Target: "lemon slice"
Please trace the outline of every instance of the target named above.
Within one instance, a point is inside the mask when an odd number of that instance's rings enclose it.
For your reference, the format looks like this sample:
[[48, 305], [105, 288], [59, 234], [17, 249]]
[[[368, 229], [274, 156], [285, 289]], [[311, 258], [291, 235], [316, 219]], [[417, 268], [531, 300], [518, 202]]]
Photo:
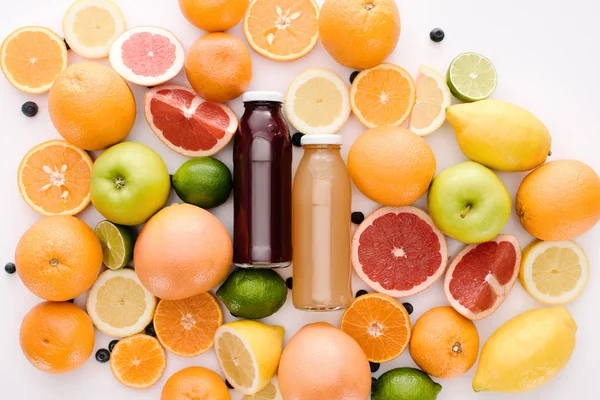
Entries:
[[523, 250], [520, 273], [520, 279], [523, 286], [528, 293], [541, 303], [552, 305], [558, 305], [570, 302], [577, 298], [585, 288], [589, 275], [589, 261], [583, 249], [576, 243], [571, 241], [549, 242], [536, 240]]
[[281, 326], [270, 326], [256, 321], [240, 320], [220, 326], [216, 333], [214, 342], [217, 359], [226, 378], [234, 388], [246, 395], [252, 395], [256, 394], [270, 383], [277, 370], [282, 351], [284, 330]]
[[247, 395], [243, 396], [241, 400], [282, 400], [283, 398], [280, 392], [277, 377], [274, 377], [266, 386], [254, 395]]
[[99, 330], [108, 335], [118, 337], [127, 337], [142, 331], [152, 320], [157, 302], [156, 298], [142, 285], [134, 270], [127, 268], [117, 270], [108, 270], [101, 274], [91, 290], [87, 302], [87, 311], [94, 324]]
[[112, 0], [76, 0], [68, 9], [63, 19], [63, 30], [65, 39], [71, 48], [79, 55], [88, 58], [102, 58], [108, 56], [111, 46], [116, 39], [125, 31], [126, 26], [124, 17], [119, 7]]
[[446, 121], [446, 108], [451, 105], [451, 94], [443, 76], [434, 69], [421, 64], [416, 82], [416, 101], [411, 113], [410, 126], [410, 130], [418, 135], [423, 136], [430, 134], [437, 130]]
[[305, 134], [332, 134], [340, 130], [347, 120], [351, 111], [348, 88], [341, 77], [329, 70], [318, 68], [311, 68], [298, 75], [289, 87], [285, 97], [285, 110], [290, 123], [299, 131]]

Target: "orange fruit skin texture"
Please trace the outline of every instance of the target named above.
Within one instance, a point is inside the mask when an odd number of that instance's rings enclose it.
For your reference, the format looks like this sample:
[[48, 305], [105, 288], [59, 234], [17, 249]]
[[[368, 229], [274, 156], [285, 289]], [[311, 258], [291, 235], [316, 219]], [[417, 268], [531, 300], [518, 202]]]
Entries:
[[548, 241], [556, 241], [569, 240], [590, 230], [600, 219], [600, 179], [597, 173], [589, 166], [583, 162], [572, 160], [559, 160], [544, 164], [528, 174], [522, 182], [517, 192], [516, 199], [516, 210], [522, 225], [533, 237]]
[[232, 241], [226, 229], [220, 221], [208, 211], [189, 204], [175, 204], [161, 210], [148, 221], [138, 236], [134, 249], [134, 263], [137, 274], [144, 286], [157, 297], [168, 300], [179, 300], [209, 291], [225, 279], [232, 263], [233, 251]]
[[242, 18], [249, 4], [249, 0], [179, 0], [179, 6], [183, 15], [190, 23], [203, 30], [210, 32], [220, 32], [225, 31], [235, 26]]
[[327, 323], [319, 322], [305, 326], [293, 336], [283, 351], [279, 365], [278, 380], [283, 399], [325, 399], [364, 400], [368, 398], [371, 388], [371, 375], [369, 363], [364, 353], [358, 344], [347, 334]]
[[215, 372], [209, 369], [202, 367], [188, 367], [177, 372], [168, 379], [163, 388], [160, 400], [188, 400], [192, 399], [213, 400], [230, 400], [231, 398], [229, 391], [223, 379]]
[[[447, 306], [433, 308], [423, 314], [414, 325], [409, 348], [411, 356], [416, 364], [426, 373], [437, 378], [451, 378], [463, 375], [473, 366], [477, 358], [479, 347], [479, 337], [476, 327], [472, 321], [462, 316], [451, 307]], [[453, 350], [458, 343], [460, 351]]]
[[66, 373], [80, 366], [86, 362], [92, 353], [95, 341], [93, 324], [90, 318], [83, 310], [71, 303], [66, 302], [62, 303], [44, 302], [35, 306], [25, 315], [20, 328], [20, 343], [23, 353], [32, 365], [43, 372], [54, 374]]
[[210, 101], [223, 103], [238, 97], [249, 87], [252, 77], [252, 65], [250, 55], [247, 47], [241, 40], [227, 33], [217, 32], [207, 34], [201, 37], [192, 45], [185, 59], [185, 70], [189, 83], [197, 94]]
[[48, 102], [49, 113], [54, 126], [64, 139], [76, 146], [86, 150], [99, 150], [104, 149], [125, 139], [133, 127], [136, 116], [136, 106], [134, 97], [128, 85], [115, 71], [101, 64], [90, 62], [86, 62], [69, 66], [58, 76], [49, 93]]
[[319, 19], [319, 35], [326, 50], [337, 62], [349, 68], [362, 69], [374, 67], [384, 61], [393, 51], [397, 44], [401, 29], [399, 10], [394, 0], [325, 0], [321, 8]]
[[434, 153], [424, 139], [402, 127], [380, 127], [368, 130], [359, 136], [351, 147], [348, 156], [348, 167], [352, 180], [360, 191], [366, 196], [377, 203], [388, 206], [405, 206], [413, 203], [426, 193], [436, 170], [436, 162]]
[[100, 242], [92, 229], [82, 221], [72, 216], [51, 216], [38, 221], [23, 234], [18, 243], [15, 253], [15, 262], [19, 276], [25, 286], [35, 295], [45, 300], [52, 301], [66, 301], [77, 297], [90, 288], [98, 277], [102, 264], [102, 250]]

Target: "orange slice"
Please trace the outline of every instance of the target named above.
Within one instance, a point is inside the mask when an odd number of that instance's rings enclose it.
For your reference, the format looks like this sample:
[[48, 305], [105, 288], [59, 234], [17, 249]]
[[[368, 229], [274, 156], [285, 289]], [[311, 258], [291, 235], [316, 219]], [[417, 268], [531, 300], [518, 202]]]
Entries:
[[246, 13], [243, 24], [245, 36], [251, 47], [258, 53], [270, 59], [278, 61], [289, 61], [297, 59], [309, 53], [315, 46], [318, 40], [318, 21], [319, 9], [317, 3], [313, 0], [253, 0], [250, 4]]
[[345, 312], [342, 318], [341, 329], [355, 339], [364, 351], [369, 361], [378, 363], [390, 361], [401, 355], [406, 349], [409, 343], [411, 335], [411, 325], [409, 316], [403, 305], [393, 298], [387, 295], [378, 293], [372, 293], [357, 297]]
[[369, 128], [373, 128], [381, 126], [399, 126], [409, 117], [415, 103], [416, 91], [414, 81], [407, 71], [396, 65], [389, 63], [383, 63], [375, 67], [361, 71], [353, 82], [350, 93], [352, 111], [362, 124]]
[[31, 149], [23, 158], [18, 170], [18, 184], [20, 193], [27, 204], [37, 212], [45, 216], [56, 215], [74, 215], [82, 211], [90, 203], [90, 185], [92, 165], [92, 160], [86, 152], [62, 140], [52, 140], [40, 144]]
[[158, 339], [165, 348], [174, 354], [185, 357], [192, 357], [204, 353], [213, 347], [215, 333], [223, 322], [223, 316], [221, 308], [217, 300], [209, 293], [203, 293], [192, 297], [181, 300], [161, 300], [158, 305], [154, 317], [154, 326]]
[[418, 135], [423, 136], [433, 133], [443, 124], [446, 119], [446, 108], [451, 105], [451, 94], [444, 77], [437, 71], [425, 65], [421, 65], [416, 82], [416, 102], [411, 113], [410, 126], [410, 130]]
[[67, 66], [67, 50], [66, 45], [62, 38], [48, 28], [36, 26], [28, 26], [16, 30], [5, 39], [0, 49], [0, 66], [6, 78], [15, 88], [26, 93], [37, 94], [47, 92], [51, 87], [57, 77]]
[[121, 340], [114, 346], [110, 359], [110, 367], [113, 374], [119, 382], [128, 387], [136, 389], [146, 389], [151, 387], [159, 381], [166, 367], [166, 356], [164, 350], [157, 339], [151, 336], [143, 334], [139, 334]]

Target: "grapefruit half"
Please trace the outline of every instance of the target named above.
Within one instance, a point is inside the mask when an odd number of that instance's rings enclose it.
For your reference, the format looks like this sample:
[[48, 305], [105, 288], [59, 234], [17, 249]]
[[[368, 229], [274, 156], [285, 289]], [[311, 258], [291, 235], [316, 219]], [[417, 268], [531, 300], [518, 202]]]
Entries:
[[191, 157], [211, 156], [227, 145], [233, 137], [238, 126], [238, 119], [232, 110], [226, 105], [205, 100], [200, 97], [188, 87], [173, 85], [163, 85], [149, 90], [145, 96], [145, 116], [148, 123], [159, 139], [173, 151]]
[[492, 314], [502, 303], [513, 287], [518, 276], [520, 267], [521, 251], [517, 238], [511, 235], [499, 235], [491, 241], [467, 246], [452, 260], [446, 275], [444, 287], [447, 299], [454, 309], [465, 317], [474, 320], [480, 320]]
[[173, 33], [165, 29], [156, 27], [137, 27], [126, 31], [117, 38], [111, 48], [109, 55], [110, 62], [114, 70], [126, 80], [135, 84], [143, 86], [154, 86], [162, 84], [176, 76], [183, 68], [185, 57], [183, 46]]
[[435, 226], [428, 214], [421, 209], [411, 206], [404, 207], [383, 207], [370, 214], [360, 225], [355, 233], [352, 245], [352, 263], [356, 272], [363, 281], [376, 291], [395, 297], [408, 297], [429, 288], [443, 274], [448, 258], [448, 251], [445, 237]]

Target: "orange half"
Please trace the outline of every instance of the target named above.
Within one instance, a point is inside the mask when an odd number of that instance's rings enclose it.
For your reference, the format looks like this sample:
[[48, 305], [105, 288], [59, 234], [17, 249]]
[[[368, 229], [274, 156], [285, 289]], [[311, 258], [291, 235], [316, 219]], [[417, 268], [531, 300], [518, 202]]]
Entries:
[[356, 340], [365, 353], [369, 361], [379, 363], [390, 361], [401, 355], [406, 349], [410, 341], [411, 331], [411, 325], [409, 316], [403, 305], [393, 298], [387, 295], [378, 293], [371, 293], [356, 298], [350, 307], [344, 313], [341, 323], [341, 330], [348, 334]]
[[297, 59], [309, 53], [315, 46], [318, 40], [318, 22], [319, 8], [315, 0], [253, 0], [250, 4], [245, 15], [243, 25], [246, 38], [251, 47], [258, 53], [270, 59], [278, 61], [289, 61]]
[[369, 128], [384, 126], [400, 126], [410, 115], [415, 103], [416, 95], [415, 83], [409, 73], [399, 66], [389, 63], [383, 63], [375, 67], [361, 71], [352, 83], [350, 94], [352, 111], [362, 124]]
[[31, 26], [18, 29], [9, 35], [4, 41], [0, 49], [0, 66], [7, 80], [17, 89], [27, 93], [36, 94], [47, 92], [51, 87], [57, 77], [67, 66], [67, 50], [66, 45], [62, 38], [48, 28], [36, 26]]
[[157, 383], [160, 379], [166, 367], [166, 357], [165, 352], [156, 338], [143, 334], [139, 334], [121, 340], [116, 344], [111, 354], [110, 361], [110, 367], [113, 374], [119, 382], [128, 387], [136, 389], [146, 389]]
[[174, 354], [185, 357], [192, 357], [204, 353], [213, 347], [215, 333], [223, 322], [223, 316], [221, 308], [217, 300], [209, 293], [203, 293], [192, 297], [181, 300], [161, 300], [156, 309], [154, 317], [154, 326], [158, 339], [165, 348]]
[[45, 216], [58, 215], [74, 215], [82, 211], [90, 203], [90, 185], [92, 166], [92, 160], [86, 152], [62, 140], [52, 140], [40, 144], [31, 149], [23, 158], [18, 170], [18, 184], [20, 193], [27, 204], [37, 212]]

